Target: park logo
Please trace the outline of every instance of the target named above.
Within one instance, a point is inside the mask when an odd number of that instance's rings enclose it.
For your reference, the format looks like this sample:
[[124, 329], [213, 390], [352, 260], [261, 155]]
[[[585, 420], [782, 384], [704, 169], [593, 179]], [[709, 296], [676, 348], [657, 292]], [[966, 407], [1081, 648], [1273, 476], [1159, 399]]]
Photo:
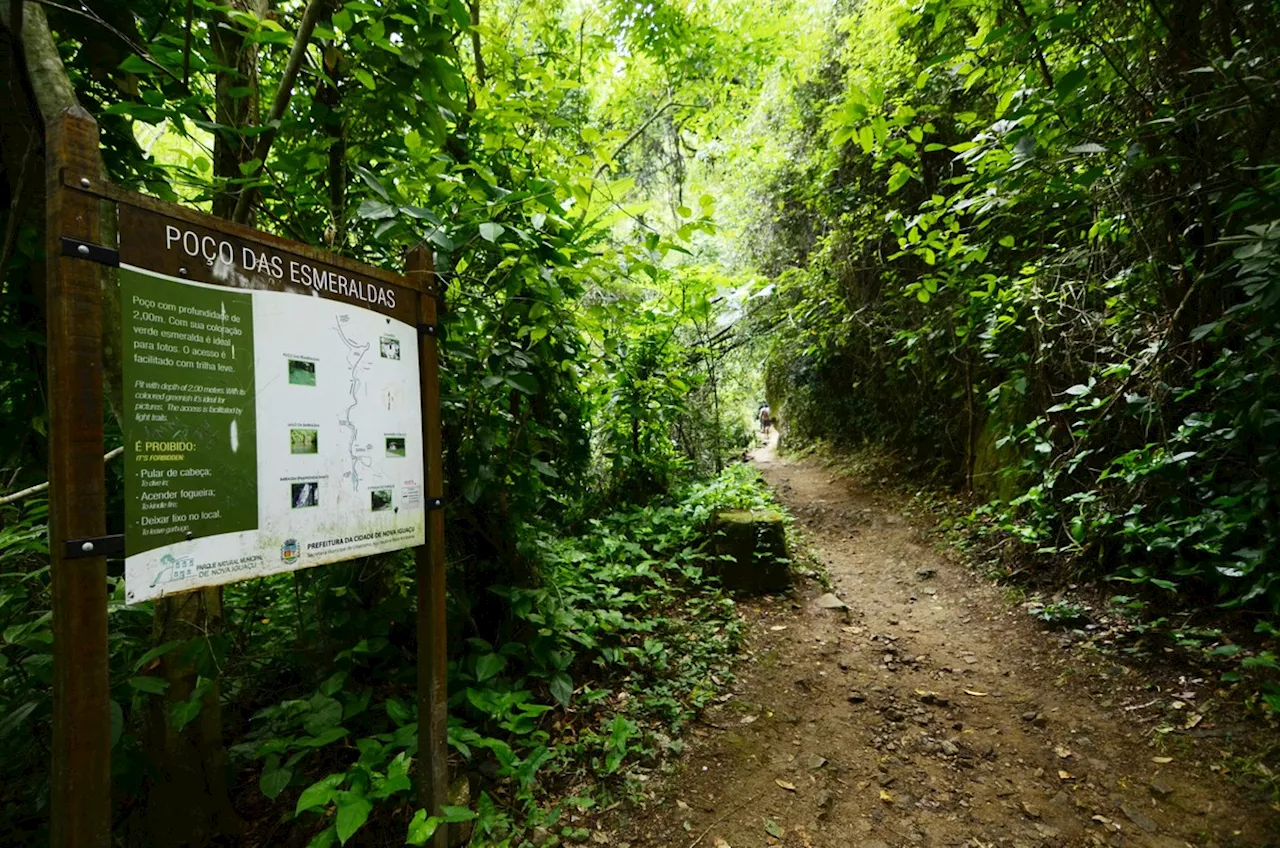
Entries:
[[293, 564], [299, 558], [300, 552], [300, 547], [297, 539], [288, 539], [283, 544], [281, 548], [281, 560], [286, 564]]
[[159, 561], [160, 566], [151, 583], [152, 588], [158, 585], [183, 580], [194, 575], [196, 571], [194, 557], [190, 556], [175, 557], [172, 553], [166, 553]]

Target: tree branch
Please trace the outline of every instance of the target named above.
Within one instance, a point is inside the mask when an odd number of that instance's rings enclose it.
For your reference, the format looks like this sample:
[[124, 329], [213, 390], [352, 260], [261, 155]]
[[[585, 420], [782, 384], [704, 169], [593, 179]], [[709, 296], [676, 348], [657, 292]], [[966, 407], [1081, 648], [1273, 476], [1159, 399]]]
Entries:
[[[68, 109], [79, 105], [53, 39], [44, 11], [37, 5], [27, 5], [20, 17], [22, 31], [16, 34], [22, 46], [32, 91], [43, 121], [47, 124], [56, 116]], [[5, 24], [9, 25], [9, 14], [4, 14]]]
[[481, 49], [481, 35], [479, 30], [481, 9], [479, 0], [469, 0], [470, 30], [476, 77], [478, 87], [483, 87], [486, 81], [486, 68]]
[[[27, 488], [11, 494], [0, 497], [0, 506], [8, 505], [47, 490], [49, 486], [49, 482], [45, 482]], [[120, 455], [124, 452], [123, 446], [114, 449], [103, 456], [104, 463]]]
[[1039, 41], [1035, 33], [1035, 25], [1021, 0], [1011, 0], [1014, 6], [1022, 20], [1028, 32], [1030, 43], [1034, 52], [1041, 75], [1047, 87], [1051, 90], [1055, 88], [1055, 83], [1045, 58]]
[[[250, 179], [254, 179], [260, 174], [277, 132], [277, 126], [288, 106], [291, 99], [293, 86], [307, 52], [312, 33], [318, 21], [327, 11], [332, 0], [310, 0], [299, 25], [294, 44], [265, 124], [267, 128], [259, 137], [253, 149], [253, 160], [258, 160]], [[241, 190], [231, 217], [233, 221], [243, 224], [247, 221], [256, 192], [249, 184]]]
[[[669, 99], [644, 120], [613, 152], [610, 157], [611, 161], [616, 159], [627, 147], [643, 134], [645, 130], [667, 110], [675, 104], [674, 100]], [[609, 166], [608, 162], [600, 164], [595, 176], [600, 176]]]

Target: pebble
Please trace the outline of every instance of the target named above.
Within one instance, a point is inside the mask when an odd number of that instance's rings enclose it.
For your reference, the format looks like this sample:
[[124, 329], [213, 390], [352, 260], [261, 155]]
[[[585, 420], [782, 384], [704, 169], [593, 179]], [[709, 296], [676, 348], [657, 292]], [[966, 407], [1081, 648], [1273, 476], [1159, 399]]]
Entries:
[[1155, 834], [1158, 829], [1158, 824], [1152, 819], [1144, 813], [1129, 804], [1125, 803], [1120, 805], [1120, 809], [1126, 816], [1129, 820], [1148, 833]]
[[816, 600], [815, 604], [822, 609], [826, 609], [847, 611], [848, 607], [846, 603], [833, 593], [825, 593]]

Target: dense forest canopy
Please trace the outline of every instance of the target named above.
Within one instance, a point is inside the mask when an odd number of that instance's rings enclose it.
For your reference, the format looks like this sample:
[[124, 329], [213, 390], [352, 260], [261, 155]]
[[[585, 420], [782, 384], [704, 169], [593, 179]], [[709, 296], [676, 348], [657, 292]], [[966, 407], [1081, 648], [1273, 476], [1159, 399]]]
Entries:
[[[44, 826], [50, 705], [47, 503], [35, 492], [47, 469], [43, 127], [55, 112], [79, 102], [100, 124], [103, 168], [114, 183], [395, 270], [411, 246], [432, 249], [445, 294], [444, 416], [450, 570], [451, 738], [460, 772], [471, 772], [477, 838], [510, 845], [545, 816], [542, 784], [615, 776], [626, 758], [678, 754], [675, 731], [709, 696], [737, 637], [731, 604], [700, 573], [695, 529], [713, 509], [765, 497], [733, 462], [751, 442], [752, 415], [766, 396], [790, 444], [885, 445], [917, 475], [975, 498], [968, 531], [991, 542], [1004, 567], [1058, 580], [1107, 580], [1131, 611], [1156, 620], [1179, 608], [1236, 614], [1266, 637], [1280, 602], [1278, 577], [1280, 237], [1280, 20], [1272, 3], [1188, 0], [1100, 3], [1049, 0], [624, 0], [526, 3], [515, 0], [214, 0], [62, 3], [0, 1], [3, 108], [0, 491], [0, 782], [6, 798], [0, 834], [20, 840]], [[412, 572], [405, 557], [388, 556], [200, 593], [201, 603], [126, 606], [117, 580], [110, 609], [116, 821], [122, 840], [189, 845], [284, 816], [291, 841], [319, 845], [436, 826], [404, 812], [413, 755]], [[219, 774], [179, 824], [158, 809], [156, 763], [173, 754], [164, 737], [196, 734]], [[108, 363], [108, 449], [119, 445], [118, 363]], [[687, 654], [678, 606], [716, 634]], [[123, 521], [121, 469], [108, 464], [110, 526]], [[647, 686], [651, 697], [620, 707], [615, 691]], [[1276, 670], [1274, 655], [1262, 649], [1245, 670]]]

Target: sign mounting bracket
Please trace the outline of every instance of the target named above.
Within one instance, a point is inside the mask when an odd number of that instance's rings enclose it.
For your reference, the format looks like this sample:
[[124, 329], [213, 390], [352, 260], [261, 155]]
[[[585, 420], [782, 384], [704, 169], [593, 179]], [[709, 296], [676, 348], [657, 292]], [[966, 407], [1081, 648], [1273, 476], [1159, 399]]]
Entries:
[[113, 248], [65, 236], [61, 238], [61, 255], [72, 258], [83, 259], [114, 267], [118, 267], [120, 263], [119, 251]]
[[90, 557], [123, 557], [125, 550], [124, 537], [121, 533], [112, 535], [66, 540], [64, 544], [63, 559], [70, 559]]

